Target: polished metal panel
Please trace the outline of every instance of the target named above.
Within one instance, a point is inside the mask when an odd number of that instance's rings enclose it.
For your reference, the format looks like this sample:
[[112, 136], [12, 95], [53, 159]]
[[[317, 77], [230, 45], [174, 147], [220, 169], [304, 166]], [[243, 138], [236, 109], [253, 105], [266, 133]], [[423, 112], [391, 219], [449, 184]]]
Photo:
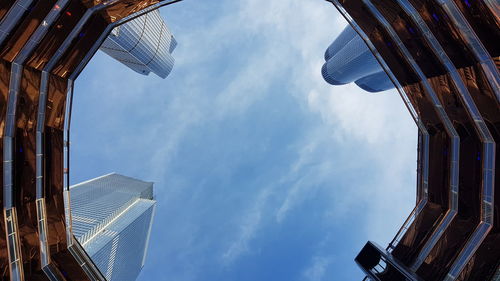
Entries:
[[[72, 235], [59, 236], [65, 232], [64, 214], [69, 214], [69, 192], [60, 188], [69, 184], [66, 177], [69, 166], [63, 171], [59, 168], [63, 157], [69, 155], [62, 152], [69, 146], [63, 143], [63, 122], [66, 122], [65, 113], [69, 106], [65, 106], [65, 98], [72, 95], [73, 81], [66, 81], [65, 76], [72, 73], [72, 67], [77, 66], [87, 53], [94, 40], [103, 31], [108, 32], [106, 26], [133, 18], [142, 11], [146, 12], [179, 1], [163, 2], [152, 0], [88, 2], [62, 0], [40, 1], [18, 0], [14, 3], [0, 3], [0, 34], [2, 46], [2, 69], [7, 69], [12, 75], [2, 75], [2, 94], [6, 104], [1, 122], [3, 128], [2, 137], [4, 184], [2, 203], [4, 207], [4, 219], [0, 227], [7, 235], [5, 258], [1, 264], [5, 267], [10, 266], [11, 270], [4, 271], [3, 276], [15, 280], [37, 278], [44, 278], [44, 273], [49, 280], [86, 280], [84, 271], [88, 273], [88, 280], [104, 280], [104, 278]], [[86, 11], [92, 10], [90, 25], [78, 26], [77, 22]], [[12, 197], [22, 191], [28, 201], [22, 201], [18, 207]], [[52, 60], [55, 75], [41, 72]], [[49, 248], [53, 250], [55, 263], [51, 263]], [[173, 40], [167, 49], [171, 52], [176, 44]], [[63, 267], [65, 271], [64, 277], [57, 270]], [[32, 266], [23, 270], [23, 262]], [[25, 165], [20, 164], [17, 158], [25, 160]], [[45, 192], [50, 192], [51, 196], [45, 199]], [[75, 257], [83, 271], [73, 261]], [[67, 9], [68, 2], [75, 9]], [[69, 252], [63, 249], [70, 244]], [[65, 218], [66, 222], [71, 220], [70, 216]], [[58, 16], [64, 11], [64, 17]], [[23, 188], [17, 191], [12, 188]], [[42, 167], [48, 162], [47, 168]], [[17, 176], [13, 178], [14, 170]], [[57, 28], [53, 27], [57, 21]]]
[[[41, 267], [52, 280], [57, 279], [61, 274], [56, 268], [50, 267], [44, 268], [50, 264], [49, 247], [47, 240], [48, 238], [47, 231], [47, 221], [45, 203], [41, 189], [41, 184], [42, 172], [36, 171], [36, 200], [37, 222], [39, 235]], [[35, 32], [15, 59], [14, 64], [24, 64], [28, 57], [38, 45], [49, 29], [64, 9], [69, 2], [69, 0], [59, 0], [42, 22]], [[39, 144], [36, 148], [37, 152], [36, 159], [37, 165], [44, 161], [38, 156]], [[19, 85], [15, 85], [15, 87], [19, 87]]]
[[459, 31], [462, 38], [471, 50], [475, 56], [487, 78], [487, 80], [493, 90], [498, 102], [500, 103], [500, 75], [498, 69], [495, 64], [490, 55], [465, 18], [456, 5], [452, 0], [435, 0], [446, 12]]
[[11, 32], [16, 26], [18, 22], [29, 8], [33, 1], [34, 0], [17, 0], [7, 13], [0, 23], [0, 45], [2, 44]]
[[[114, 4], [121, 0], [114, 0], [99, 4], [88, 9], [83, 16], [65, 39], [61, 45], [42, 70], [40, 85], [40, 94], [38, 108], [38, 119], [36, 136], [37, 160], [37, 193], [43, 194], [43, 168], [43, 160], [46, 156], [43, 147], [43, 143], [45, 127], [46, 111], [46, 106], [48, 95], [48, 86], [51, 72], [57, 63], [66, 52], [75, 38], [77, 38], [87, 22], [93, 14]], [[85, 257], [85, 252], [70, 249], [74, 247], [74, 239], [71, 233], [71, 214], [68, 212], [70, 208], [69, 202], [69, 193], [64, 191], [65, 200], [66, 226], [66, 236], [68, 248], [75, 258], [79, 257], [84, 260], [88, 260], [88, 257]], [[87, 262], [79, 263], [90, 278], [97, 278], [93, 280], [104, 280], [104, 278], [95, 267]], [[44, 251], [46, 255], [50, 257], [50, 249], [47, 247]], [[72, 83], [68, 91], [72, 91]], [[63, 181], [67, 181], [67, 177], [63, 177]], [[46, 261], [51, 262], [48, 258]], [[62, 153], [66, 157], [66, 153]]]
[[[410, 53], [388, 21], [372, 3], [370, 0], [363, 0], [363, 2], [370, 11], [389, 34], [407, 61], [418, 75], [425, 89], [425, 91], [432, 103], [439, 117], [445, 126], [445, 128], [451, 139], [451, 156], [450, 191], [450, 198], [448, 210], [435, 229], [430, 241], [424, 249], [424, 253], [427, 257], [427, 253], [432, 248], [445, 230], [449, 225], [456, 215], [458, 210], [458, 199], [459, 165], [460, 141], [458, 133], [456, 131], [442, 105], [433, 89], [428, 82], [426, 77]], [[412, 271], [418, 268], [412, 267]]]
[[422, 167], [417, 176], [419, 183], [418, 189], [420, 190], [420, 200], [416, 205], [393, 239], [389, 244], [387, 248], [388, 252], [392, 252], [397, 246], [402, 238], [406, 233], [410, 226], [422, 211], [428, 202], [429, 156], [429, 147], [430, 139], [428, 131], [419, 114], [415, 109], [408, 95], [394, 75], [365, 32], [363, 31], [349, 14], [338, 0], [331, 0], [330, 2], [334, 5], [359, 35], [367, 45], [391, 80], [395, 85], [404, 103], [415, 122], [422, 136], [421, 159]]
[[[496, 82], [493, 74], [498, 71], [496, 65], [490, 64], [490, 72], [484, 68], [494, 59], [485, 52], [484, 60], [478, 60], [478, 48], [472, 48], [470, 42], [465, 42], [463, 31], [470, 30], [470, 39], [482, 43], [473, 32], [477, 32], [482, 40], [488, 37], [484, 30], [491, 30], [491, 25], [482, 29], [483, 25], [492, 22], [491, 18], [483, 20], [477, 18], [479, 9], [489, 15], [485, 8], [485, 2], [438, 1], [459, 5], [458, 14], [465, 13], [468, 19], [457, 25], [457, 20], [449, 18], [449, 11], [444, 12], [446, 7], [434, 5], [433, 1], [406, 0], [390, 1], [354, 1], [329, 1], [347, 10], [355, 19], [370, 37], [397, 76], [399, 80], [409, 92], [411, 101], [426, 124], [430, 125], [432, 132], [431, 145], [436, 134], [450, 133], [449, 128], [454, 128], [458, 136], [463, 138], [460, 147], [453, 145], [450, 151], [456, 150], [464, 160], [456, 163], [463, 173], [460, 178], [460, 189], [462, 196], [459, 210], [457, 196], [453, 187], [458, 181], [453, 182], [454, 172], [448, 173], [448, 167], [432, 164], [431, 186], [432, 201], [437, 199], [438, 207], [444, 206], [444, 186], [449, 186], [451, 190], [447, 208], [460, 211], [460, 217], [453, 219], [442, 214], [440, 226], [433, 233], [420, 231], [417, 238], [417, 230], [404, 239], [403, 247], [396, 247], [395, 255], [409, 265], [422, 249], [413, 269], [419, 268], [419, 274], [426, 278], [438, 278], [432, 272], [438, 273], [443, 279], [449, 269], [448, 280], [466, 280], [467, 276], [491, 278], [499, 256], [487, 250], [496, 251], [498, 239], [498, 219], [495, 218], [495, 229], [490, 236], [488, 232], [493, 222], [493, 203], [496, 153], [498, 137], [496, 133], [493, 140], [492, 131], [498, 132], [498, 103]], [[434, 161], [449, 158], [448, 146], [443, 141], [444, 146], [437, 143], [431, 152]], [[438, 123], [422, 97], [423, 92], [439, 114], [444, 113], [451, 122], [442, 121]], [[432, 87], [435, 92], [435, 99], [420, 90], [420, 85], [426, 90]], [[485, 45], [489, 52], [497, 54], [499, 50], [488, 41]], [[422, 267], [418, 266], [432, 247], [432, 255]], [[449, 184], [440, 184], [443, 175], [449, 175]], [[439, 243], [435, 244], [444, 229], [448, 229]], [[405, 6], [405, 2], [417, 5], [412, 12], [410, 6]], [[426, 86], [421, 80], [428, 80], [431, 87]], [[424, 219], [427, 223], [436, 221], [428, 217]], [[436, 101], [440, 101], [442, 108], [436, 107]], [[466, 23], [470, 19], [474, 30]], [[414, 79], [412, 72], [418, 75], [418, 80]], [[408, 62], [408, 53], [414, 57]], [[412, 239], [423, 242], [413, 244]], [[415, 71], [415, 66], [420, 67], [421, 71]], [[474, 253], [479, 245], [481, 250]], [[419, 135], [419, 148], [422, 141]], [[419, 154], [419, 167], [422, 161]], [[445, 227], [453, 220], [449, 228]], [[417, 199], [421, 196], [418, 190]], [[467, 270], [462, 270], [467, 264]]]
[[[493, 193], [494, 185], [494, 162], [489, 160], [495, 158], [495, 143], [493, 138], [470, 94], [453, 64], [439, 43], [415, 9], [408, 0], [398, 0], [398, 3], [413, 20], [437, 57], [442, 65], [444, 65], [450, 76], [454, 85], [458, 91], [462, 103], [472, 119], [476, 130], [483, 144], [483, 188], [483, 203], [491, 207], [487, 208], [482, 208], [482, 221], [489, 219], [484, 223], [492, 224], [492, 212], [493, 200], [492, 196], [486, 196]], [[444, 230], [451, 220], [447, 215], [441, 224], [443, 227], [438, 228], [431, 236], [424, 247], [411, 266], [412, 270], [416, 271], [424, 261], [441, 236], [444, 232]], [[451, 271], [460, 272], [464, 268], [470, 257], [463, 259], [459, 257], [457, 260], [466, 261], [458, 265], [453, 265]], [[467, 248], [476, 247], [480, 244], [482, 240], [474, 240], [478, 244], [465, 246]], [[474, 254], [471, 251], [470, 255]]]
[[[15, 209], [13, 202], [14, 185], [13, 180], [13, 164], [14, 160], [13, 155], [13, 150], [17, 104], [19, 90], [23, 68], [23, 65], [28, 57], [36, 47], [60, 13], [62, 8], [67, 4], [68, 0], [59, 0], [54, 8], [49, 13], [35, 31], [16, 57], [12, 65], [11, 74], [11, 78], [9, 86], [9, 102], [7, 108], [7, 118], [4, 136], [4, 204], [5, 212], [12, 216], [6, 220], [10, 220], [13, 228], [7, 228], [8, 231], [7, 236], [18, 236], [19, 234], [17, 222], [16, 211], [10, 212], [10, 210]], [[20, 250], [22, 246], [18, 244], [20, 239], [19, 237], [12, 239], [12, 243], [8, 243], [9, 255], [16, 255], [18, 258], [10, 260], [18, 264], [10, 264], [10, 268], [11, 280], [15, 277], [24, 280]], [[45, 231], [39, 236], [40, 244], [40, 256], [42, 264], [48, 261], [45, 229], [46, 225], [44, 213], [38, 213], [43, 206], [43, 201], [37, 199], [36, 205], [39, 230]], [[21, 272], [14, 272], [17, 270]]]

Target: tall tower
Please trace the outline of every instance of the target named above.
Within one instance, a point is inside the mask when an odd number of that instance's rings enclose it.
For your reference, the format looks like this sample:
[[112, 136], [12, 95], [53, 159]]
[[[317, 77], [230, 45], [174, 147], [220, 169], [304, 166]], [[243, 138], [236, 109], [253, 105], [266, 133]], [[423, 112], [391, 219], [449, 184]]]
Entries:
[[109, 36], [103, 43], [100, 49], [107, 54], [125, 65], [136, 72], [147, 76], [151, 71], [162, 78], [166, 78], [173, 68], [174, 63], [174, 59], [171, 54], [177, 45], [177, 42], [161, 17], [159, 10], [155, 10], [148, 13], [122, 25], [114, 28]]
[[109, 174], [72, 186], [70, 190], [71, 196], [72, 220], [73, 233], [98, 268], [107, 280], [132, 281], [136, 279], [144, 265], [156, 202], [153, 198], [153, 184], [117, 174]]
[[395, 87], [363, 40], [350, 25], [348, 25], [339, 35], [328, 48], [325, 53], [325, 62], [322, 68], [322, 74], [324, 78], [329, 84], [336, 85], [341, 85], [353, 82], [363, 89], [369, 92], [381, 92]]

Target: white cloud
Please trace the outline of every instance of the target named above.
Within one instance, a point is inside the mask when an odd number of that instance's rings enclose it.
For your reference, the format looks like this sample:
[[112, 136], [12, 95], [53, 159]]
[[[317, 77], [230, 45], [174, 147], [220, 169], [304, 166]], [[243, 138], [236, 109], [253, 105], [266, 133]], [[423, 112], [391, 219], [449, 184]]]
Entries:
[[[128, 128], [118, 119], [95, 120], [95, 126], [105, 131], [109, 128], [115, 128], [117, 135], [122, 130], [130, 130], [117, 147], [115, 142], [107, 144], [110, 154], [121, 148], [144, 150], [145, 156], [133, 164], [146, 167], [145, 178], [161, 183], [167, 181], [172, 185], [157, 187], [158, 199], [165, 206], [180, 206], [177, 214], [169, 214], [173, 221], [155, 222], [168, 224], [168, 238], [162, 244], [186, 272], [176, 275], [178, 281], [203, 279], [202, 268], [213, 258], [223, 269], [232, 266], [244, 255], [253, 252], [252, 243], [266, 227], [293, 219], [292, 212], [316, 194], [332, 201], [325, 211], [332, 230], [340, 218], [362, 208], [365, 212], [358, 222], [367, 239], [386, 240], [395, 233], [394, 228], [408, 211], [408, 203], [415, 188], [412, 179], [414, 172], [416, 129], [401, 101], [394, 91], [378, 94], [365, 93], [354, 85], [338, 87], [327, 85], [320, 73], [324, 51], [346, 24], [332, 5], [324, 1], [310, 0], [251, 0], [247, 1], [228, 1], [223, 5], [206, 4], [222, 11], [220, 17], [210, 20], [187, 18], [171, 27], [187, 25], [190, 20], [202, 23], [183, 33], [172, 30], [180, 44], [174, 54], [176, 65], [170, 77], [163, 81], [149, 77], [130, 83], [134, 89], [127, 88], [135, 73], [120, 72], [124, 83], [105, 83], [106, 91], [111, 97], [105, 110], [119, 108], [123, 111], [134, 109], [125, 116], [131, 120], [143, 112], [148, 112], [138, 134], [136, 126]], [[181, 158], [179, 149], [200, 127], [211, 126], [215, 129], [226, 120], [241, 117], [268, 95], [273, 95], [270, 85], [277, 79], [283, 80], [282, 91], [288, 91], [305, 115], [318, 121], [292, 143], [283, 143], [284, 148], [296, 151], [297, 157], [284, 168], [285, 172], [270, 182], [257, 186], [245, 202], [224, 213], [224, 218], [217, 220], [212, 217], [217, 202], [205, 202], [203, 186], [190, 186], [190, 178], [177, 178], [174, 160]], [[315, 255], [302, 277], [308, 280], [321, 280], [329, 266], [334, 266], [330, 255]], [[239, 44], [252, 46], [254, 51], [239, 53], [244, 63], [236, 69], [231, 68], [233, 61], [217, 62], [217, 73], [212, 69], [214, 61]], [[232, 82], [214, 89], [209, 87], [230, 68]], [[224, 228], [219, 237], [210, 236], [200, 225]], [[106, 80], [113, 81], [113, 72], [104, 75]], [[100, 96], [88, 93], [98, 101], [105, 102]], [[222, 227], [216, 223], [228, 221]], [[204, 178], [211, 175], [193, 175]], [[227, 169], [235, 168], [228, 164]]]
[[303, 276], [305, 280], [310, 281], [319, 281], [324, 280], [323, 278], [328, 267], [331, 263], [331, 258], [327, 257], [319, 256], [313, 257], [312, 264], [303, 272]]
[[[217, 52], [227, 46], [229, 38], [239, 37], [243, 34], [256, 34], [265, 40], [255, 42], [257, 48], [265, 49], [265, 53], [251, 54], [247, 66], [236, 73], [233, 82], [217, 95], [215, 104], [218, 118], [225, 118], [228, 113], [242, 113], [266, 92], [266, 86], [272, 78], [286, 73], [298, 99], [303, 101], [306, 109], [320, 114], [325, 124], [319, 127], [325, 132], [316, 132], [313, 137], [304, 141], [299, 158], [291, 168], [289, 177], [283, 181], [299, 176], [291, 181], [291, 185], [275, 215], [278, 223], [286, 219], [287, 213], [302, 202], [314, 184], [329, 179], [328, 172], [335, 168], [329, 161], [310, 166], [310, 161], [326, 161], [318, 158], [316, 149], [322, 149], [328, 140], [351, 148], [350, 143], [364, 143], [364, 147], [371, 155], [364, 155], [377, 161], [374, 165], [389, 165], [376, 171], [387, 171], [378, 177], [377, 186], [363, 186], [353, 192], [345, 192], [330, 212], [341, 214], [350, 208], [364, 202], [367, 212], [367, 218], [374, 222], [368, 224], [372, 231], [382, 233], [379, 237], [387, 237], [387, 231], [379, 218], [385, 214], [390, 216], [386, 206], [375, 201], [384, 202], [387, 196], [397, 199], [409, 187], [400, 186], [408, 176], [402, 172], [415, 165], [408, 157], [408, 147], [413, 144], [416, 130], [395, 91], [378, 94], [368, 94], [353, 84], [340, 87], [326, 85], [320, 74], [324, 51], [330, 42], [347, 25], [329, 3], [306, 1], [273, 1], [255, 0], [239, 2], [238, 9], [223, 17], [207, 28], [197, 32], [189, 38], [195, 42], [202, 41], [208, 45], [217, 47], [210, 52]], [[249, 241], [255, 238], [262, 222], [261, 218], [265, 205], [260, 195], [258, 201], [241, 219], [240, 231], [223, 256], [223, 261], [233, 260], [248, 250]], [[203, 54], [189, 54], [192, 61], [199, 59]], [[396, 204], [401, 210], [408, 209], [406, 203]], [[401, 217], [397, 212], [392, 212], [393, 217]], [[366, 161], [360, 157], [351, 161]], [[321, 147], [315, 147], [315, 142], [320, 142]], [[261, 194], [268, 194], [269, 190], [263, 190]], [[336, 195], [341, 194], [338, 190], [333, 190]], [[218, 44], [205, 42], [222, 42]], [[208, 108], [201, 107], [202, 112]], [[165, 154], [157, 157], [163, 159]], [[388, 162], [386, 156], [392, 157]]]
[[222, 262], [224, 266], [229, 266], [233, 262], [241, 255], [248, 251], [249, 247], [248, 243], [254, 238], [261, 222], [263, 214], [267, 201], [271, 193], [270, 189], [263, 189], [258, 196], [250, 210], [247, 211], [242, 219], [242, 223], [239, 225], [239, 229], [237, 239], [231, 242], [229, 246], [222, 256]]

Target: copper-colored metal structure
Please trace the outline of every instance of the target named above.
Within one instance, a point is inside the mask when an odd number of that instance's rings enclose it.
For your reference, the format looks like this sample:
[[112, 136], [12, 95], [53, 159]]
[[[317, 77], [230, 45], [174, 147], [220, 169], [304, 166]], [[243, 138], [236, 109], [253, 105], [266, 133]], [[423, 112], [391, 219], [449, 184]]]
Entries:
[[[471, 1], [453, 0], [328, 0], [335, 5], [364, 40], [394, 83], [419, 128], [417, 205], [386, 250], [368, 242], [356, 260], [372, 280], [500, 280], [500, 219], [498, 186], [500, 161], [496, 152], [500, 143], [500, 7], [496, 0]], [[0, 125], [2, 168], [0, 201], [3, 208], [0, 231], [0, 257], [0, 275], [3, 280], [105, 280], [72, 234], [69, 189], [69, 132], [73, 86], [75, 80], [114, 26], [161, 6], [179, 1], [165, 2], [154, 0], [2, 0], [0, 6]]]
[[333, 3], [367, 44], [396, 86], [419, 128], [417, 200], [416, 207], [386, 250], [370, 242], [366, 245], [356, 259], [369, 278], [375, 280], [500, 280], [500, 252], [499, 171], [500, 161], [496, 152], [500, 143], [500, 8], [498, 1], [422, 0], [328, 0]]
[[1, 180], [3, 191], [0, 198], [3, 209], [0, 225], [0, 280], [106, 280], [73, 236], [71, 230], [71, 218], [68, 180], [69, 176], [69, 130], [73, 82], [97, 50], [112, 28], [160, 6], [180, 1], [134, 0], [8, 0], [0, 2], [0, 124], [2, 168]]

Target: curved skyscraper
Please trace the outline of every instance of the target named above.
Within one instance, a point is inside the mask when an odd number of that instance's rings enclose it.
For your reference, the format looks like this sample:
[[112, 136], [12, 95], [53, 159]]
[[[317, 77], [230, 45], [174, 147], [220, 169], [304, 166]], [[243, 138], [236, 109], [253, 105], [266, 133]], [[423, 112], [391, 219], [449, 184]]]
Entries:
[[379, 92], [393, 88], [394, 86], [364, 42], [354, 30], [348, 25], [333, 42], [325, 52], [325, 63], [322, 68], [322, 75], [327, 82], [333, 85], [341, 85], [353, 82], [363, 89], [370, 92]]
[[124, 24], [114, 28], [108, 37], [103, 43], [100, 49], [104, 52], [138, 73], [147, 75], [152, 72], [162, 78], [166, 78], [173, 68], [174, 63], [174, 59], [171, 54], [176, 47], [177, 43], [161, 16], [159, 10], [155, 10]]

